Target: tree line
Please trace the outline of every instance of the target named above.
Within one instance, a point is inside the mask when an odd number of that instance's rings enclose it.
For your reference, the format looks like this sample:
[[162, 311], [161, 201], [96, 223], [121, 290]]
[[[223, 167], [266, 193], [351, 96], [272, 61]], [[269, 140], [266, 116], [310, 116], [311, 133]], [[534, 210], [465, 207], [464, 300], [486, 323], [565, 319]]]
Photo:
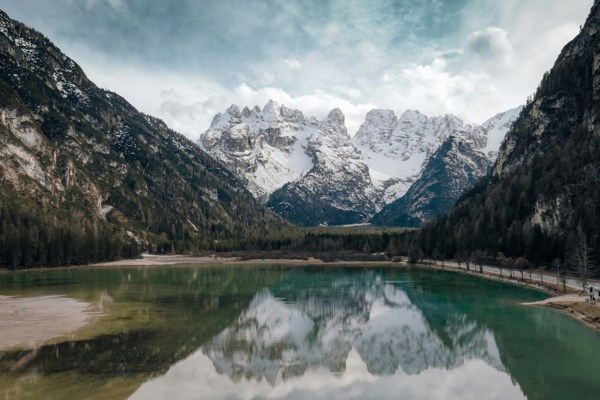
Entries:
[[131, 258], [136, 256], [141, 252], [135, 241], [127, 241], [112, 231], [109, 226], [103, 224], [83, 221], [63, 220], [44, 212], [12, 203], [4, 203], [0, 208], [0, 268], [5, 268], [13, 270], [19, 268], [76, 265], [115, 260], [121, 258]]
[[[574, 129], [566, 123], [560, 123], [554, 128], [558, 133], [548, 140], [548, 145], [541, 154], [534, 155], [528, 162], [521, 163], [509, 174], [500, 178], [489, 175], [461, 198], [451, 212], [430, 223], [425, 224], [416, 236], [414, 245], [427, 257], [458, 258], [475, 257], [484, 259], [490, 264], [499, 265], [505, 260], [526, 259], [528, 265], [561, 265], [563, 270], [579, 274], [589, 268], [580, 266], [579, 260], [600, 247], [600, 165], [597, 156], [600, 152], [600, 137], [580, 126]], [[517, 124], [513, 128], [517, 135], [528, 135], [529, 128]], [[584, 275], [597, 276], [596, 268], [591, 268]], [[593, 257], [588, 257], [588, 265], [593, 266]]]

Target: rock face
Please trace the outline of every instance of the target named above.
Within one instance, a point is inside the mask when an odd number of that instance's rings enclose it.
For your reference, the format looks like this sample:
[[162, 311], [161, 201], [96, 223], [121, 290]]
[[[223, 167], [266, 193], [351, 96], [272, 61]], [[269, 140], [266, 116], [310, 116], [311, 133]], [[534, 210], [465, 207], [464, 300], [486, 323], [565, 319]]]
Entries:
[[491, 160], [481, 152], [475, 149], [473, 143], [466, 142], [454, 136], [450, 136], [427, 161], [420, 176], [411, 186], [403, 197], [386, 206], [377, 214], [373, 218], [371, 222], [378, 225], [405, 226], [418, 226], [422, 223], [430, 220], [450, 210], [456, 201], [464, 191], [474, 186], [477, 181], [483, 177], [491, 165]]
[[319, 129], [308, 140], [306, 150], [313, 162], [313, 166], [307, 174], [298, 180], [287, 184], [273, 193], [266, 205], [290, 221], [303, 225], [331, 224], [335, 225], [366, 222], [379, 209], [382, 204], [370, 178], [369, 169], [359, 153], [352, 144], [344, 124], [344, 117], [340, 110], [334, 109], [329, 114], [327, 118], [319, 124]]
[[373, 110], [368, 113], [366, 119], [353, 139], [353, 143], [359, 149], [370, 169], [372, 179], [377, 189], [383, 191], [383, 197], [386, 203], [392, 202], [405, 194], [410, 187], [421, 175], [429, 159], [449, 137], [453, 136], [466, 143], [470, 143], [474, 149], [484, 152], [491, 160], [495, 159], [496, 153], [505, 134], [520, 111], [520, 107], [497, 115], [481, 125], [464, 124], [461, 120], [451, 114], [441, 117], [428, 117], [417, 111], [405, 111], [398, 119], [392, 110]]
[[[578, 36], [563, 49], [551, 71], [546, 73], [532, 101], [528, 103], [521, 117], [515, 127], [507, 136], [506, 141], [502, 146], [494, 171], [496, 177], [506, 176], [524, 163], [530, 163], [547, 148], [563, 137], [568, 138], [577, 126], [592, 132], [597, 132], [600, 118], [600, 108], [598, 104], [600, 88], [600, 43], [598, 31], [600, 27], [600, 4], [595, 1], [588, 19]], [[528, 134], [521, 134], [524, 130]]]
[[322, 122], [313, 117], [307, 118], [300, 111], [287, 108], [271, 101], [261, 110], [257, 106], [251, 110], [246, 108], [240, 112], [238, 106], [232, 106], [223, 114], [217, 115], [208, 131], [201, 135], [198, 144], [213, 156], [221, 161], [235, 174], [243, 180], [249, 190], [269, 207], [292, 222], [303, 225], [336, 224], [366, 222], [382, 205], [370, 179], [368, 167], [354, 147], [345, 127], [345, 118], [340, 110], [334, 108]]
[[579, 223], [591, 238], [600, 233], [597, 227], [600, 220], [596, 211], [600, 200], [600, 164], [597, 157], [598, 136], [600, 128], [600, 3], [595, 1], [588, 19], [577, 37], [565, 46], [551, 70], [545, 74], [532, 101], [528, 104], [503, 143], [493, 172], [494, 180], [510, 179], [527, 171], [531, 177], [528, 182], [523, 182], [524, 189], [532, 190], [533, 194], [527, 203], [527, 211], [523, 218], [530, 224], [538, 226], [548, 234], [562, 235], [576, 230]]
[[[458, 252], [481, 250], [492, 252], [500, 251], [507, 255], [545, 262], [550, 262], [556, 258], [567, 260], [577, 251], [577, 242], [585, 242], [593, 249], [600, 250], [600, 164], [598, 157], [600, 140], [600, 1], [595, 1], [588, 19], [578, 35], [565, 46], [551, 70], [545, 74], [533, 99], [529, 102], [513, 125], [501, 147], [492, 175], [486, 184], [462, 200], [448, 216], [431, 227], [431, 234], [453, 239], [452, 247]], [[448, 244], [440, 244], [439, 249], [445, 248]]]
[[210, 128], [200, 138], [197, 144], [223, 163], [244, 182], [247, 189], [259, 199], [264, 202], [271, 193], [287, 183], [301, 179], [312, 167], [312, 159], [306, 151], [308, 140], [319, 129], [319, 122], [314, 118], [306, 118], [301, 111], [290, 109], [270, 100], [262, 110], [257, 106], [252, 109], [244, 108], [241, 112], [237, 106], [233, 105], [224, 113], [215, 115]]
[[[371, 110], [354, 138], [350, 139], [345, 127], [343, 113], [334, 109], [325, 120], [321, 121], [271, 101], [262, 110], [257, 107], [240, 111], [237, 106], [231, 106], [225, 113], [217, 115], [208, 131], [200, 136], [199, 145], [229, 168], [259, 200], [264, 202], [277, 213], [296, 224], [305, 225], [365, 223], [384, 206], [398, 199], [422, 174], [429, 160], [449, 136], [455, 136], [493, 160], [506, 131], [519, 112], [520, 108], [499, 114], [482, 125], [468, 125], [452, 115], [430, 118], [416, 111], [406, 111], [398, 119], [392, 110]], [[425, 212], [428, 217], [436, 212]], [[478, 176], [485, 174], [485, 167]]]
[[137, 241], [140, 246], [157, 249], [165, 248], [182, 250], [193, 242], [195, 246], [228, 235], [245, 232], [280, 223], [278, 219], [260, 205], [233, 175], [186, 138], [168, 129], [162, 121], [140, 113], [117, 94], [100, 89], [89, 80], [79, 66], [65, 55], [41, 34], [11, 19], [0, 11], [0, 183], [0, 206], [15, 202], [45, 218], [54, 218], [77, 227], [87, 226], [95, 232], [102, 229], [109, 231], [111, 236]]

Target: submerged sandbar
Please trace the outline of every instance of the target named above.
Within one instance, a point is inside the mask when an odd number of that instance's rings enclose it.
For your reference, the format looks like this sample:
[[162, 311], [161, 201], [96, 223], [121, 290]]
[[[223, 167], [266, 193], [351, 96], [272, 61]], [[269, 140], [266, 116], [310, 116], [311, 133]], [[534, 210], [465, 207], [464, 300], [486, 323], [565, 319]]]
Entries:
[[53, 295], [30, 297], [9, 297], [0, 295], [0, 351], [15, 348], [34, 348], [49, 340], [65, 336], [83, 327], [92, 317], [93, 311], [89, 303], [63, 296]]

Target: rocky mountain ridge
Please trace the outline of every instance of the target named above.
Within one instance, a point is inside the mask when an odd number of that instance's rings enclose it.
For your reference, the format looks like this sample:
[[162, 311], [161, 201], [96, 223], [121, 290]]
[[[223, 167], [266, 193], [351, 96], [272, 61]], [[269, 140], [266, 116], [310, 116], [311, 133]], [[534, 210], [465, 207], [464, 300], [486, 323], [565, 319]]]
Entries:
[[197, 143], [214, 157], [220, 160], [244, 182], [249, 191], [262, 201], [266, 201], [267, 196], [285, 184], [299, 179], [307, 173], [312, 166], [311, 158], [304, 150], [308, 144], [308, 140], [319, 128], [319, 122], [313, 117], [306, 118], [301, 111], [290, 109], [270, 100], [262, 110], [257, 106], [251, 109], [245, 108], [242, 111], [234, 104], [223, 113], [215, 116], [210, 128], [201, 136]]
[[451, 115], [430, 118], [416, 111], [406, 111], [398, 118], [392, 110], [371, 110], [356, 135], [351, 139], [344, 125], [344, 117], [340, 110], [333, 110], [325, 120], [319, 121], [313, 117], [306, 117], [303, 113], [270, 101], [262, 110], [257, 106], [241, 110], [233, 104], [225, 113], [216, 115], [210, 128], [199, 137], [198, 144], [210, 154], [225, 164], [259, 200], [264, 202], [277, 213], [294, 223], [305, 225], [365, 223], [385, 205], [400, 198], [421, 175], [428, 161], [449, 136], [457, 137], [493, 160], [504, 134], [521, 109], [517, 108], [497, 115], [481, 125], [470, 125]]
[[408, 110], [397, 117], [392, 110], [371, 110], [353, 139], [353, 143], [361, 152], [370, 168], [371, 176], [378, 189], [383, 190], [385, 203], [389, 203], [401, 197], [420, 176], [428, 160], [451, 135], [468, 144], [493, 161], [506, 132], [522, 108], [518, 107], [492, 117], [480, 125], [465, 124], [462, 120], [452, 115], [437, 117], [427, 117], [418, 111]]
[[[0, 11], [0, 183], [0, 215], [13, 233], [0, 232], [0, 263], [12, 266], [45, 265], [52, 262], [45, 258], [51, 247], [47, 240], [60, 240], [69, 251], [58, 254], [55, 262], [69, 264], [122, 256], [120, 248], [126, 243], [133, 243], [137, 249], [156, 251], [180, 251], [211, 246], [214, 240], [245, 234], [281, 224], [280, 220], [262, 207], [231, 173], [184, 137], [169, 129], [162, 121], [139, 112], [117, 94], [99, 88], [90, 81], [78, 65], [65, 55], [41, 34], [12, 19]], [[15, 247], [11, 243], [23, 230], [23, 245]]]
[[324, 224], [341, 224], [351, 222], [365, 221], [380, 208], [381, 204], [371, 181], [368, 168], [353, 145], [345, 127], [345, 117], [339, 109], [332, 110], [324, 120], [320, 121], [313, 117], [305, 117], [301, 111], [289, 109], [270, 100], [262, 110], [257, 106], [252, 109], [245, 108], [242, 112], [234, 104], [223, 114], [216, 115], [210, 128], [200, 137], [198, 144], [210, 154], [221, 161], [239, 177], [253, 194], [281, 215], [296, 223], [312, 225]]
[[477, 181], [483, 178], [492, 164], [491, 160], [482, 153], [474, 148], [472, 143], [466, 142], [454, 136], [449, 136], [427, 161], [419, 177], [402, 197], [386, 206], [372, 218], [371, 222], [378, 225], [407, 226], [417, 227], [424, 222], [432, 220], [450, 210], [456, 201], [465, 191], [474, 186]]

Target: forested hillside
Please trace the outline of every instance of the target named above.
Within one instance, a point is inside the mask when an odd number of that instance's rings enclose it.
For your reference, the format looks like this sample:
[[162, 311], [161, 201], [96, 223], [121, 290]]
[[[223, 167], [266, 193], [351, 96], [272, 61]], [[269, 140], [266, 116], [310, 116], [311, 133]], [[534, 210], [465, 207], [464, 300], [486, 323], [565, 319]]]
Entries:
[[578, 36], [564, 48], [551, 71], [546, 73], [534, 97], [530, 100], [513, 126], [503, 144], [492, 174], [461, 199], [449, 214], [425, 226], [417, 238], [426, 254], [438, 253], [448, 257], [475, 253], [495, 259], [500, 252], [511, 257], [525, 257], [530, 261], [548, 263], [554, 261], [568, 264], [585, 244], [586, 251], [600, 250], [600, 127], [600, 63], [600, 5], [596, 0], [589, 17]]
[[162, 121], [140, 113], [117, 94], [100, 89], [87, 78], [81, 68], [42, 35], [0, 12], [0, 152], [0, 267], [73, 264], [133, 256], [144, 250], [156, 252], [180, 252], [211, 248], [221, 239], [233, 240], [264, 233], [285, 225], [281, 220], [263, 207], [243, 188], [235, 177], [190, 141], [169, 129]]

